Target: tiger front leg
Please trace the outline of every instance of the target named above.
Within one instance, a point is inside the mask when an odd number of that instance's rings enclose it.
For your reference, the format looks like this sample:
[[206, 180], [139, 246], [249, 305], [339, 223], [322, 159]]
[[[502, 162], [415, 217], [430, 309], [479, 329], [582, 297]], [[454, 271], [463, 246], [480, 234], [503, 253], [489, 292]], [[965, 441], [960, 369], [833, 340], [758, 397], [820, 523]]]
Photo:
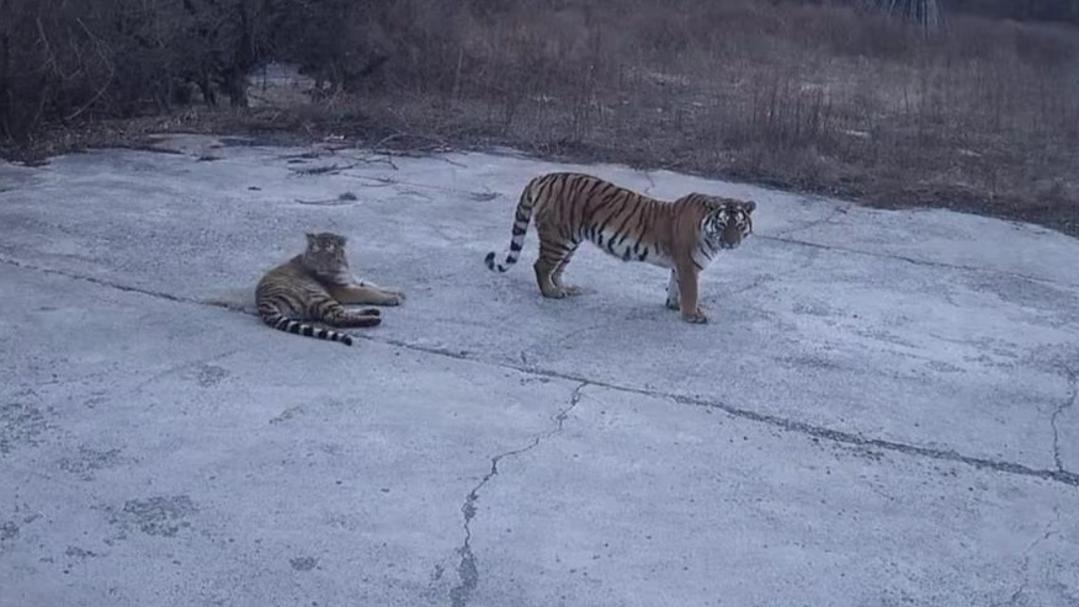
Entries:
[[[402, 304], [406, 295], [401, 291], [379, 287], [369, 284], [352, 284], [354, 285], [336, 286], [329, 288], [330, 293], [337, 301], [347, 305], [360, 305], [364, 304], [388, 306], [397, 306]], [[378, 310], [368, 309], [376, 314]]]
[[676, 269], [671, 269], [667, 290], [666, 307], [672, 310], [680, 310], [680, 295], [679, 290], [678, 275]]
[[335, 327], [371, 327], [378, 326], [381, 322], [380, 312], [376, 309], [367, 309], [355, 311], [349, 310], [343, 306], [338, 304], [330, 307], [325, 311], [320, 320]]
[[699, 305], [698, 296], [698, 290], [699, 272], [694, 265], [679, 269], [677, 276], [681, 315], [684, 321], [695, 324], [702, 324], [708, 321], [707, 317]]
[[399, 305], [403, 304], [406, 298], [405, 292], [401, 289], [381, 286], [369, 281], [354, 279], [353, 286], [370, 289], [380, 294], [385, 299], [396, 299], [396, 303], [384, 303], [379, 305]]

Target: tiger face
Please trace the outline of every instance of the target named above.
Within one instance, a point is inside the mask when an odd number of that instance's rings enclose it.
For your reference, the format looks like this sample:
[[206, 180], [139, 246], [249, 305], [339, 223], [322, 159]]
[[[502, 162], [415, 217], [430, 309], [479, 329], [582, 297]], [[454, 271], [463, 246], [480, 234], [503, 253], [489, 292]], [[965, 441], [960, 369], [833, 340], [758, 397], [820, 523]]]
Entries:
[[336, 276], [343, 268], [347, 268], [347, 260], [345, 252], [346, 237], [332, 233], [324, 232], [322, 233], [307, 233], [307, 247], [303, 255], [303, 263], [308, 270], [320, 276]]
[[729, 249], [735, 248], [741, 244], [742, 240], [752, 234], [753, 226], [751, 215], [757, 204], [753, 201], [745, 201], [722, 198], [712, 198], [718, 205], [705, 219], [702, 227], [705, 237], [712, 248]]

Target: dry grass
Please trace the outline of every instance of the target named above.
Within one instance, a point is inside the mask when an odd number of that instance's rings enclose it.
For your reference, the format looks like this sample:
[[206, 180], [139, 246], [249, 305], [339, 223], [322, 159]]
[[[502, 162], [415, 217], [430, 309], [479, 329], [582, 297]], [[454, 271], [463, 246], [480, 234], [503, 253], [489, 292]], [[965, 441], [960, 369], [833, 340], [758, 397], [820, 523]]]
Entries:
[[343, 34], [390, 58], [376, 73], [317, 103], [209, 122], [210, 126], [270, 127], [304, 133], [336, 132], [375, 142], [395, 133], [462, 146], [507, 144], [546, 155], [608, 160], [761, 182], [810, 192], [848, 196], [873, 204], [941, 206], [1036, 222], [1079, 235], [1079, 35], [1075, 27], [1016, 23], [955, 15], [946, 34], [927, 39], [918, 31], [842, 5], [776, 0], [628, 0], [616, 3], [596, 0], [473, 0], [456, 4], [439, 0], [397, 0], [352, 13]]
[[406, 132], [439, 135], [453, 142], [500, 142], [534, 150], [746, 179], [815, 192], [851, 196], [874, 204], [944, 206], [1039, 222], [1079, 234], [1079, 33], [1076, 28], [954, 17], [946, 34], [926, 40], [919, 31], [844, 7], [733, 0], [682, 0], [677, 11], [656, 0], [616, 3], [516, 2], [513, 8], [483, 15], [468, 11], [426, 12], [427, 1], [412, 0], [407, 15], [432, 15], [432, 22], [413, 25], [439, 34], [410, 40], [408, 53], [395, 53], [384, 75], [355, 98], [336, 101], [366, 118], [355, 122], [360, 134], [374, 124]]

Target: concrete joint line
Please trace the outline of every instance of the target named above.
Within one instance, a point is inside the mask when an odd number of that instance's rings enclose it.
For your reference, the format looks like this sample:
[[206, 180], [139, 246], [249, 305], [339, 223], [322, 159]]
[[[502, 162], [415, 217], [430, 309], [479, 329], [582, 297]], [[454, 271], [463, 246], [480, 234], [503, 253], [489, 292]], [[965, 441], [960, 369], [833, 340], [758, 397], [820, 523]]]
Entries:
[[808, 230], [821, 225], [831, 224], [836, 217], [841, 214], [848, 214], [851, 206], [837, 206], [829, 213], [825, 217], [807, 222], [803, 225], [798, 226], [787, 229], [776, 234], [773, 238], [788, 238], [794, 233]]
[[1061, 483], [1073, 487], [1079, 487], [1079, 474], [1062, 469], [1037, 469], [1018, 463], [964, 455], [952, 449], [936, 449], [881, 439], [863, 437], [859, 434], [831, 429], [781, 417], [740, 408], [721, 402], [711, 402], [671, 394], [671, 399], [679, 403], [721, 410], [731, 416], [758, 422], [777, 427], [790, 432], [806, 435], [814, 438], [866, 448], [898, 452], [906, 455], [951, 462], [1002, 473], [1033, 477]]
[[471, 523], [477, 513], [476, 503], [479, 499], [481, 490], [499, 473], [498, 465], [503, 459], [520, 455], [533, 449], [543, 442], [561, 431], [568, 416], [581, 400], [583, 390], [589, 382], [580, 382], [572, 392], [568, 405], [559, 410], [551, 419], [554, 423], [554, 427], [534, 437], [523, 447], [497, 454], [490, 461], [490, 469], [466, 496], [461, 508], [464, 520], [463, 526], [465, 537], [462, 545], [456, 550], [461, 558], [457, 568], [459, 583], [450, 591], [451, 607], [466, 607], [479, 581], [479, 571], [478, 562], [471, 548]]
[[173, 295], [168, 293], [130, 286], [107, 280], [66, 271], [43, 267], [0, 256], [0, 263], [20, 269], [61, 276], [75, 280], [81, 281], [125, 292], [141, 294], [177, 303], [208, 305], [227, 308], [228, 306], [186, 297]]
[[961, 271], [985, 273], [1022, 279], [1043, 284], [1072, 289], [1079, 289], [1079, 284], [1067, 283], [1021, 273], [936, 261], [921, 259], [902, 255], [882, 253], [832, 245], [823, 244], [786, 237], [785, 232], [772, 236], [755, 234], [753, 238], [805, 247], [839, 252], [844, 253], [905, 262], [914, 265], [949, 269]]

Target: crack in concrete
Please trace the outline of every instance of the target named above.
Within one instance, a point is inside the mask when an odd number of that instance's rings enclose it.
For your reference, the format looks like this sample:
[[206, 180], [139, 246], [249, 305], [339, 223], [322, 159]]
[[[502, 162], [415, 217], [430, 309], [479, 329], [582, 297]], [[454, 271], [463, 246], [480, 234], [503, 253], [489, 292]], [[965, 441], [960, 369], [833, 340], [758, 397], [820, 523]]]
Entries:
[[819, 251], [814, 250], [800, 263], [796, 267], [784, 272], [777, 274], [766, 274], [760, 275], [756, 278], [748, 285], [731, 291], [723, 296], [728, 298], [739, 295], [790, 276], [797, 275], [810, 266], [815, 262], [819, 255]]
[[976, 273], [991, 274], [1026, 280], [1043, 284], [1071, 289], [1079, 289], [1079, 284], [1075, 284], [1017, 272], [959, 264], [923, 259], [892, 253], [882, 253], [834, 245], [823, 244], [786, 237], [782, 234], [774, 235], [753, 234], [752, 238], [818, 249], [833, 251], [882, 259], [900, 261], [920, 266], [949, 269]]
[[[1022, 579], [1015, 591], [1011, 594], [1006, 605], [1017, 605], [1020, 598], [1029, 584], [1029, 570], [1031, 555], [1037, 546], [1057, 533], [1053, 528], [1059, 521], [1060, 512], [1058, 508], [1054, 508], [1054, 520], [1046, 525], [1045, 529], [1038, 537], [1033, 540], [1023, 553], [1023, 562], [1020, 568]], [[992, 607], [997, 607], [1002, 604], [994, 602]]]
[[202, 305], [234, 310], [234, 307], [223, 303], [207, 301], [194, 298], [173, 295], [169, 293], [125, 285], [117, 282], [58, 269], [48, 268], [26, 263], [0, 255], [0, 263], [20, 269], [41, 272], [47, 274], [62, 276], [71, 279], [85, 282], [121, 291], [149, 296], [177, 303], [182, 303]]
[[798, 232], [808, 230], [817, 226], [831, 223], [834, 218], [841, 214], [848, 214], [852, 205], [842, 206], [844, 205], [838, 205], [830, 211], [825, 217], [807, 222], [805, 224], [793, 227], [776, 233], [772, 238], [781, 238], [788, 237], [792, 234]]
[[1057, 425], [1059, 416], [1065, 411], [1074, 406], [1079, 398], [1079, 374], [1070, 368], [1064, 368], [1063, 370], [1068, 380], [1069, 388], [1069, 393], [1051, 416], [1050, 421], [1053, 434], [1053, 450], [1054, 462], [1058, 471], [1065, 471], [1060, 451], [1060, 439], [1059, 430]]
[[[568, 373], [495, 361], [485, 361], [474, 358], [468, 353], [410, 343], [405, 341], [366, 334], [354, 334], [355, 338], [402, 348], [544, 377], [576, 382], [622, 392], [672, 400], [677, 403], [719, 410], [733, 417], [768, 425], [790, 432], [837, 443], [901, 453], [906, 455], [950, 462], [1003, 473], [1042, 479], [1079, 488], [1079, 474], [1063, 469], [1038, 469], [1012, 462], [965, 455], [954, 450], [925, 447], [876, 438], [868, 438], [853, 432], [842, 431], [739, 407], [723, 401], [710, 401], [678, 394], [654, 391], [592, 379]], [[24, 269], [46, 272], [107, 287], [164, 299], [172, 302], [193, 304], [217, 308], [254, 316], [251, 311], [221, 303], [174, 296], [145, 289], [130, 287], [91, 277], [82, 276], [64, 271], [36, 267], [0, 257], [0, 262]]]
[[402, 341], [362, 335], [361, 339], [433, 354], [448, 355], [461, 360], [505, 368], [549, 378], [581, 382], [610, 390], [670, 400], [679, 404], [697, 406], [721, 411], [731, 416], [772, 426], [790, 432], [839, 443], [865, 448], [893, 451], [912, 456], [952, 462], [1003, 473], [1033, 477], [1079, 487], [1079, 474], [1062, 469], [1054, 470], [1038, 469], [1012, 462], [964, 455], [952, 449], [936, 449], [881, 439], [868, 438], [856, 433], [836, 430], [774, 415], [737, 407], [723, 401], [711, 401], [689, 396], [622, 385], [555, 371], [536, 368], [524, 368], [511, 364], [484, 361], [452, 355], [443, 350], [414, 345]]
[[[477, 193], [473, 191], [464, 190], [427, 183], [422, 183], [413, 181], [394, 179], [396, 178], [377, 175], [358, 175], [343, 173], [340, 176], [363, 181], [374, 182], [372, 183], [364, 184], [360, 187], [410, 186], [411, 188], [431, 190], [444, 193], [459, 195], [464, 198], [473, 198]], [[497, 194], [484, 185], [487, 192]], [[413, 192], [419, 195], [426, 196], [420, 192]], [[402, 193], [408, 192], [403, 190]]]
[[723, 401], [710, 401], [690, 396], [638, 388], [535, 367], [527, 368], [512, 364], [493, 361], [484, 361], [454, 354], [442, 349], [412, 344], [404, 341], [361, 334], [360, 339], [422, 352], [452, 357], [460, 360], [498, 367], [550, 378], [577, 382], [621, 392], [671, 400], [679, 404], [697, 406], [721, 411], [731, 416], [775, 427], [793, 433], [853, 446], [897, 452], [906, 455], [950, 462], [998, 472], [1047, 480], [1079, 488], [1079, 474], [1064, 470], [1038, 469], [1012, 462], [965, 455], [951, 449], [939, 449], [874, 438], [868, 438], [856, 433], [837, 430], [735, 406]]
[[451, 607], [466, 607], [479, 581], [479, 571], [478, 562], [471, 548], [471, 523], [477, 513], [476, 503], [479, 499], [479, 493], [493, 477], [499, 474], [498, 463], [507, 457], [514, 457], [529, 451], [536, 447], [542, 442], [561, 431], [569, 414], [580, 402], [583, 389], [590, 383], [582, 380], [573, 391], [568, 405], [560, 410], [551, 418], [555, 425], [552, 429], [535, 436], [526, 446], [501, 453], [491, 458], [491, 468], [467, 495], [461, 509], [464, 519], [463, 525], [465, 536], [463, 543], [456, 551], [461, 557], [457, 570], [460, 581], [458, 585], [450, 590]]

